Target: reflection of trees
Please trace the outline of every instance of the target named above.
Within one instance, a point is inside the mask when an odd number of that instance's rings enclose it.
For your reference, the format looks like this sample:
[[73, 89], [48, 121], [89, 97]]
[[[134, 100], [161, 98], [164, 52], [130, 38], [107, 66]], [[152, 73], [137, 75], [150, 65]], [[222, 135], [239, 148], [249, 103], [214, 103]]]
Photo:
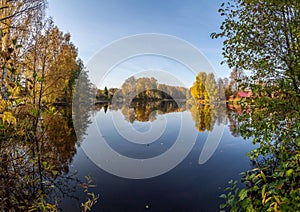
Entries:
[[[150, 89], [140, 88], [140, 86], [144, 86], [146, 84], [149, 88], [149, 84], [156, 86], [156, 80], [153, 78], [139, 78], [136, 85], [137, 89], [141, 91], [129, 101], [127, 98], [124, 102], [120, 101], [116, 101], [105, 103], [99, 103], [94, 106], [94, 110], [100, 110], [104, 107], [104, 110], [108, 108], [111, 110], [120, 110], [128, 122], [133, 123], [135, 120], [143, 122], [150, 121], [154, 121], [157, 114], [163, 114], [173, 112], [177, 112], [186, 110], [186, 101], [175, 101], [170, 94], [177, 96], [176, 91], [182, 91], [182, 95], [186, 96], [186, 89], [179, 87], [157, 84], [163, 90], [154, 89]], [[130, 89], [131, 87], [125, 83], [121, 88], [126, 90]], [[129, 81], [131, 81], [135, 78], [129, 78]], [[171, 93], [164, 92], [166, 90]], [[119, 91], [115, 94], [118, 95]]]
[[94, 98], [92, 94], [92, 86], [88, 78], [87, 72], [83, 70], [80, 74], [75, 87], [74, 92], [72, 106], [73, 118], [72, 116], [73, 124], [73, 125], [76, 130], [77, 142], [79, 145], [82, 141], [85, 134], [87, 128], [90, 123], [89, 117], [92, 110], [92, 98]]
[[[16, 139], [10, 139], [5, 142], [0, 142], [1, 157], [0, 160], [0, 210], [7, 210], [13, 208], [17, 208], [20, 210], [24, 210], [33, 204], [40, 197], [35, 194], [43, 195], [39, 191], [45, 193], [50, 192], [54, 189], [68, 193], [68, 189], [74, 190], [74, 188], [68, 188], [68, 184], [61, 182], [57, 183], [55, 179], [60, 176], [60, 181], [64, 181], [64, 177], [63, 173], [67, 174], [69, 172], [68, 168], [76, 151], [75, 145], [77, 140], [72, 124], [71, 117], [71, 108], [59, 108], [49, 112], [43, 113], [41, 123], [38, 130], [39, 148], [41, 157], [39, 158], [34, 148], [32, 148], [33, 144], [29, 142], [25, 142], [19, 138], [17, 134], [13, 135]], [[68, 176], [68, 180], [76, 180]], [[42, 166], [40, 170], [39, 166], [39, 161]], [[49, 185], [55, 186], [53, 188]]]
[[128, 106], [124, 105], [121, 109], [122, 114], [124, 115], [125, 119], [126, 120], [131, 123], [132, 123], [136, 120], [136, 116], [134, 108], [129, 108]]
[[202, 105], [196, 105], [194, 104], [191, 108], [190, 110], [192, 114], [193, 120], [194, 120], [196, 129], [201, 132], [206, 131], [212, 131], [217, 117], [217, 114], [215, 108], [208, 104]]
[[229, 129], [231, 133], [234, 137], [236, 137], [240, 136], [240, 122], [238, 118], [238, 114], [241, 114], [239, 108], [235, 108], [229, 105], [228, 106], [227, 114], [229, 123]]
[[[76, 139], [76, 135], [72, 125], [69, 125], [69, 121], [70, 117], [65, 117], [60, 113], [56, 113], [52, 114], [45, 114], [44, 119], [44, 123], [47, 128], [45, 132], [45, 138], [42, 143], [42, 147], [41, 151], [42, 155], [42, 160], [48, 162], [52, 167], [54, 164], [56, 172], [61, 170], [67, 173], [68, 171], [68, 165], [71, 163], [72, 159], [76, 152], [76, 146], [75, 148]], [[70, 110], [70, 108], [66, 108], [65, 110]]]
[[115, 104], [103, 103], [94, 105], [94, 110], [99, 111], [107, 107], [111, 110], [121, 110], [124, 117], [128, 122], [132, 123], [136, 121], [144, 122], [156, 120], [156, 116], [160, 114], [164, 114], [176, 112], [182, 112], [188, 110], [191, 112], [195, 125], [196, 129], [201, 132], [208, 130], [208, 131], [212, 131], [215, 124], [221, 125], [222, 124], [227, 124], [227, 110], [225, 105], [220, 103], [220, 104], [211, 105], [209, 104], [200, 104], [198, 105], [193, 102], [177, 101], [142, 101], [134, 100], [130, 105], [126, 104]]
[[[64, 179], [64, 173], [68, 173], [68, 167], [76, 151], [75, 143], [80, 144], [89, 124], [90, 108], [89, 104], [90, 98], [89, 81], [83, 81], [80, 85], [85, 91], [80, 94], [75, 92], [75, 99], [77, 104], [73, 104], [73, 108], [63, 107], [65, 108], [45, 107], [42, 113], [37, 127], [36, 136], [33, 137], [32, 125], [34, 118], [31, 114], [32, 108], [27, 105], [18, 107], [18, 129], [11, 134], [5, 133], [5, 140], [1, 139], [0, 144], [1, 157], [0, 160], [0, 211], [7, 211], [13, 208], [22, 211], [27, 210], [30, 206], [38, 204], [44, 200], [45, 195], [54, 190], [59, 190], [68, 193], [68, 184], [61, 182], [57, 183], [55, 179], [59, 178]], [[74, 113], [74, 124], [72, 121], [72, 109]], [[73, 127], [73, 123], [76, 128], [76, 135]], [[74, 178], [68, 177], [68, 182]]]
[[[31, 177], [35, 177], [35, 173], [33, 172], [34, 166], [30, 161], [29, 149], [24, 150], [24, 144], [8, 141], [6, 142], [1, 142], [0, 145], [1, 150], [0, 169], [0, 211], [7, 211], [13, 208], [17, 208], [20, 210], [24, 209], [34, 201], [34, 195], [36, 191], [33, 181]], [[21, 149], [25, 152], [20, 152]]]
[[159, 114], [164, 114], [172, 112], [176, 112], [180, 111], [180, 109], [176, 101], [155, 101], [153, 102], [132, 102], [130, 106], [126, 108], [126, 106], [122, 108], [122, 112], [126, 119], [130, 121], [131, 123], [136, 120], [139, 121], [144, 122], [149, 121], [153, 121], [156, 119], [156, 115]]
[[227, 116], [227, 112], [226, 103], [220, 102], [221, 103], [217, 104], [214, 106], [217, 114], [217, 118], [216, 123], [219, 125], [224, 124], [222, 125], [226, 125], [228, 121]]
[[96, 111], [100, 111], [100, 110], [104, 109], [105, 112], [105, 108], [111, 110], [121, 110], [121, 111], [125, 118], [128, 122], [133, 123], [134, 121], [138, 121], [143, 122], [152, 121], [156, 120], [156, 116], [160, 114], [164, 114], [174, 112], [181, 112], [186, 110], [186, 103], [185, 101], [181, 102], [171, 101], [173, 100], [167, 101], [137, 101], [133, 100], [130, 104], [114, 103], [116, 104], [105, 103], [97, 104], [92, 108]]

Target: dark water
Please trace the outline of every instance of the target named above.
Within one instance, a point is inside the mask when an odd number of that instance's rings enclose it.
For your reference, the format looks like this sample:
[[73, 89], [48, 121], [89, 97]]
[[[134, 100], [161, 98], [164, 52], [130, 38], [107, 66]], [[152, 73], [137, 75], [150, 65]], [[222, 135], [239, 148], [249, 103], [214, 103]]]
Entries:
[[[82, 189], [79, 187], [77, 179], [81, 181], [88, 175], [91, 176], [96, 187], [89, 190], [99, 195], [98, 203], [92, 208], [92, 211], [219, 211], [219, 205], [222, 201], [219, 196], [228, 185], [230, 179], [239, 179], [239, 173], [250, 168], [250, 162], [245, 153], [254, 148], [251, 141], [243, 140], [238, 133], [238, 123], [234, 115], [236, 113], [223, 108], [167, 103], [134, 105], [114, 108], [112, 106], [100, 105], [96, 106], [90, 115], [90, 121], [81, 145], [77, 147], [77, 152], [69, 166], [69, 171], [67, 175], [61, 178], [66, 180], [63, 182], [70, 187], [74, 186], [69, 193], [62, 195], [60, 206], [63, 211], [80, 211], [80, 203], [86, 199], [86, 196]], [[140, 160], [146, 161], [148, 158], [159, 158], [163, 154], [175, 147], [179, 134], [183, 135], [182, 143], [191, 147], [178, 149], [174, 157], [176, 157], [184, 151], [191, 150], [186, 153], [186, 156], [181, 159], [177, 165], [164, 173], [154, 177], [144, 178], [143, 173], [154, 173], [157, 168], [168, 162], [169, 159], [158, 159], [150, 168], [140, 166], [138, 168], [122, 165], [123, 173], [142, 179], [129, 179], [111, 172], [115, 172], [107, 169], [107, 167], [116, 167], [118, 169], [118, 163], [122, 164], [122, 156], [140, 161]], [[106, 146], [120, 155], [120, 159], [113, 159], [113, 157], [101, 158], [101, 155], [106, 155], [98, 148], [101, 148], [100, 142], [105, 142]], [[199, 158], [202, 151], [205, 148], [205, 144], [216, 148], [211, 157], [203, 163], [199, 163]], [[218, 128], [221, 133], [219, 145], [208, 145], [208, 142], [217, 143], [213, 139], [208, 139], [209, 134]], [[146, 134], [152, 138], [153, 141], [148, 143], [142, 139], [140, 140], [145, 143], [131, 142]], [[92, 161], [93, 157], [100, 157], [97, 165]], [[69, 180], [64, 177], [71, 175], [75, 180]], [[103, 167], [99, 168], [99, 163], [102, 163]], [[185, 134], [182, 129], [188, 132]]]

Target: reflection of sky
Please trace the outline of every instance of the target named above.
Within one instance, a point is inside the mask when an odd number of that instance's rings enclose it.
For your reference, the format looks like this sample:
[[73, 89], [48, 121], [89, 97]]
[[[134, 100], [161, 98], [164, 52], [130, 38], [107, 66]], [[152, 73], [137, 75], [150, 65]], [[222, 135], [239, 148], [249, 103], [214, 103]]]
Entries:
[[[144, 33], [157, 33], [173, 35], [187, 41], [203, 52], [210, 62], [218, 75], [223, 77], [229, 75], [230, 71], [226, 65], [220, 66], [222, 58], [221, 54], [222, 40], [214, 40], [210, 38], [210, 34], [219, 30], [222, 19], [217, 11], [223, 0], [206, 1], [208, 0], [174, 0], [170, 1], [152, 0], [102, 0], [94, 1], [66, 0], [62, 1], [58, 0], [50, 0], [49, 5], [48, 14], [53, 16], [55, 22], [63, 31], [71, 33], [73, 41], [79, 50], [79, 56], [84, 60], [85, 64], [100, 50], [114, 41], [127, 36]], [[181, 67], [176, 67], [182, 79], [186, 72], [180, 72]], [[161, 70], [165, 68], [165, 63], [160, 63], [162, 67], [149, 67]], [[170, 68], [175, 68], [169, 63]]]

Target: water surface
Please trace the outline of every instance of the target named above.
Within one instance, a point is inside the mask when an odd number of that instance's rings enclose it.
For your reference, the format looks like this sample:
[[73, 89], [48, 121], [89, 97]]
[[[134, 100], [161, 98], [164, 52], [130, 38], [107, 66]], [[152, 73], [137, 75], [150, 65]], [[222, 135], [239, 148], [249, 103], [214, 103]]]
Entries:
[[[215, 211], [219, 211], [219, 204], [223, 201], [219, 197], [227, 186], [230, 179], [239, 179], [239, 173], [250, 168], [250, 162], [245, 153], [254, 148], [251, 141], [242, 139], [238, 133], [238, 124], [233, 111], [221, 110], [207, 106], [190, 106], [185, 103], [180, 104], [167, 102], [159, 103], [125, 106], [117, 108], [105, 105], [94, 106], [94, 110], [90, 115], [90, 123], [87, 128], [85, 136], [74, 157], [69, 167], [69, 174], [74, 173], [76, 179], [83, 180], [85, 175], [91, 176], [96, 187], [89, 190], [99, 195], [98, 203], [93, 207], [93, 211]], [[191, 150], [183, 160], [173, 168], [165, 173], [158, 176], [145, 179], [129, 179], [109, 173], [110, 171], [99, 168], [86, 153], [87, 146], [94, 145], [93, 154], [100, 154], [98, 142], [105, 141], [108, 146], [117, 153], [123, 156], [140, 160], [146, 160], [150, 158], [158, 157], [174, 147], [176, 140], [181, 129], [183, 120], [189, 132], [196, 135], [195, 140], [190, 142], [189, 135], [183, 142], [191, 146]], [[209, 133], [213, 131], [215, 127], [224, 128], [220, 142], [212, 156], [203, 164], [199, 164], [199, 157], [203, 149]], [[80, 211], [80, 202], [85, 200], [86, 196], [82, 190], [76, 186], [77, 180], [68, 183], [74, 185], [75, 189], [63, 197], [60, 205], [63, 211]], [[138, 143], [131, 141], [130, 133], [144, 135], [150, 132], [157, 126], [161, 127], [162, 131], [154, 131], [158, 136], [152, 142]], [[119, 162], [108, 157], [104, 161], [107, 165]], [[132, 172], [145, 172], [149, 171], [142, 167], [138, 170], [128, 170]]]

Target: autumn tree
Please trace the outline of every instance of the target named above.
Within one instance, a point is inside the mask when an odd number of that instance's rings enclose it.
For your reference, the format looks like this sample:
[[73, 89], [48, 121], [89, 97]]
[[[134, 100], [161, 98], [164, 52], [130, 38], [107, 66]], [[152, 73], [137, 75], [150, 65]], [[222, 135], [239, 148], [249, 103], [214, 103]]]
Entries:
[[208, 73], [205, 81], [205, 85], [210, 101], [211, 102], [216, 102], [218, 99], [218, 89], [214, 74], [212, 73]]
[[128, 97], [130, 100], [133, 99], [136, 94], [135, 91], [136, 93], [136, 83], [137, 83], [135, 78], [132, 76], [125, 80], [125, 81], [122, 85], [121, 89], [122, 89], [123, 98], [124, 97]]
[[226, 100], [225, 91], [225, 84], [223, 79], [222, 78], [218, 78], [217, 82], [218, 90], [218, 99], [221, 100]]
[[[1, 89], [0, 106], [0, 130], [1, 134], [0, 145], [1, 153], [4, 159], [0, 165], [1, 174], [0, 181], [0, 210], [22, 210], [41, 210], [34, 205], [42, 207], [46, 210], [54, 210], [55, 206], [45, 200], [45, 187], [50, 188], [50, 186], [43, 184], [45, 177], [49, 176], [49, 172], [53, 174], [57, 170], [49, 170], [45, 163], [47, 159], [46, 154], [43, 150], [54, 140], [58, 140], [54, 136], [51, 140], [49, 128], [53, 129], [50, 117], [55, 113], [58, 123], [64, 123], [62, 132], [69, 134], [71, 123], [65, 121], [64, 114], [56, 110], [53, 104], [58, 99], [64, 99], [67, 103], [72, 97], [76, 81], [80, 73], [85, 73], [82, 62], [77, 57], [77, 50], [70, 40], [70, 35], [60, 31], [50, 19], [44, 19], [46, 1], [41, 0], [0, 0], [0, 78]], [[6, 179], [11, 179], [11, 183], [6, 186]], [[74, 151], [74, 146], [70, 141], [70, 149]], [[83, 116], [80, 123], [87, 123], [82, 121], [87, 117]], [[72, 113], [68, 112], [68, 117]]]
[[1, 60], [0, 64], [1, 72], [1, 93], [2, 99], [8, 99], [8, 93], [11, 93], [10, 89], [15, 89], [15, 83], [20, 83], [21, 59], [25, 50], [30, 42], [32, 37], [30, 31], [35, 28], [37, 23], [44, 17], [45, 0], [35, 0], [31, 1], [27, 0], [12, 1], [4, 0], [0, 0], [0, 53]]
[[188, 89], [183, 87], [167, 85], [158, 83], [156, 79], [153, 77], [147, 78], [149, 77], [143, 77], [136, 79], [133, 77], [129, 77], [131, 78], [126, 79], [124, 83], [122, 85], [122, 94], [126, 101], [131, 101], [134, 99], [154, 101], [157, 100], [168, 99], [172, 98], [173, 99], [186, 99]]
[[70, 83], [71, 78], [78, 73], [77, 49], [70, 41], [70, 34], [65, 34], [58, 29], [55, 25], [50, 31], [49, 47], [52, 49], [51, 56], [52, 54], [53, 59], [52, 63], [49, 63], [49, 68], [45, 76], [46, 86], [44, 96], [52, 102], [60, 98], [65, 101], [69, 102], [72, 99], [71, 94], [74, 84]]
[[194, 99], [198, 101], [199, 100], [203, 102], [211, 102], [209, 103], [216, 102], [218, 99], [218, 89], [214, 74], [212, 73], [206, 74], [208, 73], [203, 72], [199, 72], [197, 76], [196, 75], [196, 80], [190, 90], [191, 90], [191, 94]]
[[209, 101], [209, 96], [205, 86], [205, 83], [207, 75], [205, 72], [199, 72], [197, 76], [196, 75], [196, 80], [191, 88], [191, 95], [192, 95], [194, 99], [199, 100]]

